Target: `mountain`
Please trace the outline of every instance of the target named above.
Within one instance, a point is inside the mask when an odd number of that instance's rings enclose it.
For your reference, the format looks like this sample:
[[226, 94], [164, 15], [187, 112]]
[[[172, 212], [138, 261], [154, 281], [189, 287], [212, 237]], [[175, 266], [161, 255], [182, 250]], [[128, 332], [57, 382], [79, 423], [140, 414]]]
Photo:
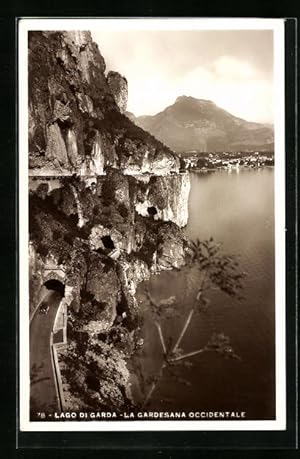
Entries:
[[[172, 149], [178, 152], [184, 152], [194, 150], [201, 152], [216, 151], [239, 151], [272, 150], [274, 147], [274, 138], [273, 127], [270, 125], [246, 121], [233, 115], [221, 108], [211, 101], [185, 96], [181, 96], [176, 99], [175, 103], [156, 115], [152, 116], [140, 116], [135, 118], [135, 123], [152, 134], [159, 140]], [[133, 119], [131, 112], [130, 119]]]

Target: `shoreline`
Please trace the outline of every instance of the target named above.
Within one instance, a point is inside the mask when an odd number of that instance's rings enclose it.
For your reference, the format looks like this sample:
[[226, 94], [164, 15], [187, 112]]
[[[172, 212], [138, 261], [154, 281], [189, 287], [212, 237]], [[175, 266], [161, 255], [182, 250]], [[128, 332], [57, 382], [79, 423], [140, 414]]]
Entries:
[[225, 171], [232, 172], [230, 171], [251, 170], [258, 170], [265, 169], [269, 168], [274, 169], [274, 165], [265, 165], [267, 166], [255, 167], [242, 166], [238, 168], [234, 168], [220, 167], [200, 169], [196, 168], [190, 168], [185, 170], [188, 172], [205, 173], [214, 172], [219, 170], [221, 171]]

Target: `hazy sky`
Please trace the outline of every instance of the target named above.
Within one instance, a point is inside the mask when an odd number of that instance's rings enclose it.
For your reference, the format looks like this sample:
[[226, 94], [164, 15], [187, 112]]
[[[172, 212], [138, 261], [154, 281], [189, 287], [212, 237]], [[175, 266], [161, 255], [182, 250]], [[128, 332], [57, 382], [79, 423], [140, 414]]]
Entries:
[[249, 31], [122, 31], [118, 32], [98, 31], [91, 32], [107, 64], [107, 70], [116, 70], [127, 78], [129, 91], [128, 102], [128, 110], [136, 115], [155, 114], [172, 104], [178, 96], [185, 95], [212, 100], [219, 106], [240, 117], [250, 121], [273, 122], [273, 32], [265, 30]]

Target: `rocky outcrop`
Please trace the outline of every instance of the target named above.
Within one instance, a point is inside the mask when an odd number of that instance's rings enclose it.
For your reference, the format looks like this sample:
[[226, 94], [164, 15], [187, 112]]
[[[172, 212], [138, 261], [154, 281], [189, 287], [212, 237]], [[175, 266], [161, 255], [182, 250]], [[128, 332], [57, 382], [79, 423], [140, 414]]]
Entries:
[[113, 324], [117, 315], [117, 306], [120, 300], [121, 286], [115, 264], [108, 258], [106, 258], [96, 253], [91, 253], [88, 263], [88, 268], [85, 287], [88, 300], [94, 308], [94, 312], [91, 315], [90, 320], [83, 326], [83, 330], [92, 334], [96, 334], [109, 329]]
[[110, 71], [107, 76], [107, 81], [110, 89], [114, 97], [114, 99], [121, 113], [125, 113], [126, 112], [128, 97], [128, 84], [126, 78], [121, 76], [118, 72]]
[[29, 162], [31, 175], [102, 175], [108, 167], [115, 166], [130, 172], [140, 173], [145, 170], [163, 175], [168, 174], [172, 171], [178, 171], [179, 163], [174, 153], [142, 129], [138, 127], [124, 115], [127, 102], [127, 80], [114, 71], [105, 76], [105, 62], [89, 32], [68, 32], [29, 32]]
[[185, 261], [185, 250], [186, 246], [183, 243], [182, 233], [179, 228], [175, 225], [171, 223], [167, 223], [167, 224], [160, 226], [158, 232], [158, 238], [156, 256], [156, 270], [159, 272], [165, 270], [170, 270], [176, 268], [180, 268], [184, 265]]
[[[136, 211], [141, 215], [146, 217], [147, 216], [152, 215], [154, 220], [171, 221], [182, 227], [186, 225], [188, 220], [188, 201], [190, 189], [190, 181], [188, 173], [181, 175], [176, 175], [169, 177], [148, 177], [147, 186], [142, 186], [143, 190], [138, 189], [135, 207]], [[142, 183], [145, 183], [144, 179]]]

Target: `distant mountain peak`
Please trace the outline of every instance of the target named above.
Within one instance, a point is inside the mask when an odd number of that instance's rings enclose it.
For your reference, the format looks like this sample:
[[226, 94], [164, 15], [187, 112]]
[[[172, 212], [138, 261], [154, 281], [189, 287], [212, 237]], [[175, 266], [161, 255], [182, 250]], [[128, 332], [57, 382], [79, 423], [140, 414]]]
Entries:
[[274, 136], [272, 126], [268, 126], [260, 123], [249, 122], [235, 116], [218, 106], [212, 100], [200, 99], [186, 95], [182, 95], [176, 98], [174, 103], [155, 115], [138, 117], [134, 120], [139, 126], [148, 131], [157, 138], [172, 149], [178, 152], [194, 150], [203, 152], [212, 151], [255, 151], [259, 148], [269, 150], [274, 149]]
[[215, 105], [215, 103], [213, 101], [205, 99], [199, 99], [192, 96], [182, 95], [180, 96], [178, 96], [175, 101], [175, 104], [184, 102], [191, 103], [195, 103], [195, 102], [199, 104]]

